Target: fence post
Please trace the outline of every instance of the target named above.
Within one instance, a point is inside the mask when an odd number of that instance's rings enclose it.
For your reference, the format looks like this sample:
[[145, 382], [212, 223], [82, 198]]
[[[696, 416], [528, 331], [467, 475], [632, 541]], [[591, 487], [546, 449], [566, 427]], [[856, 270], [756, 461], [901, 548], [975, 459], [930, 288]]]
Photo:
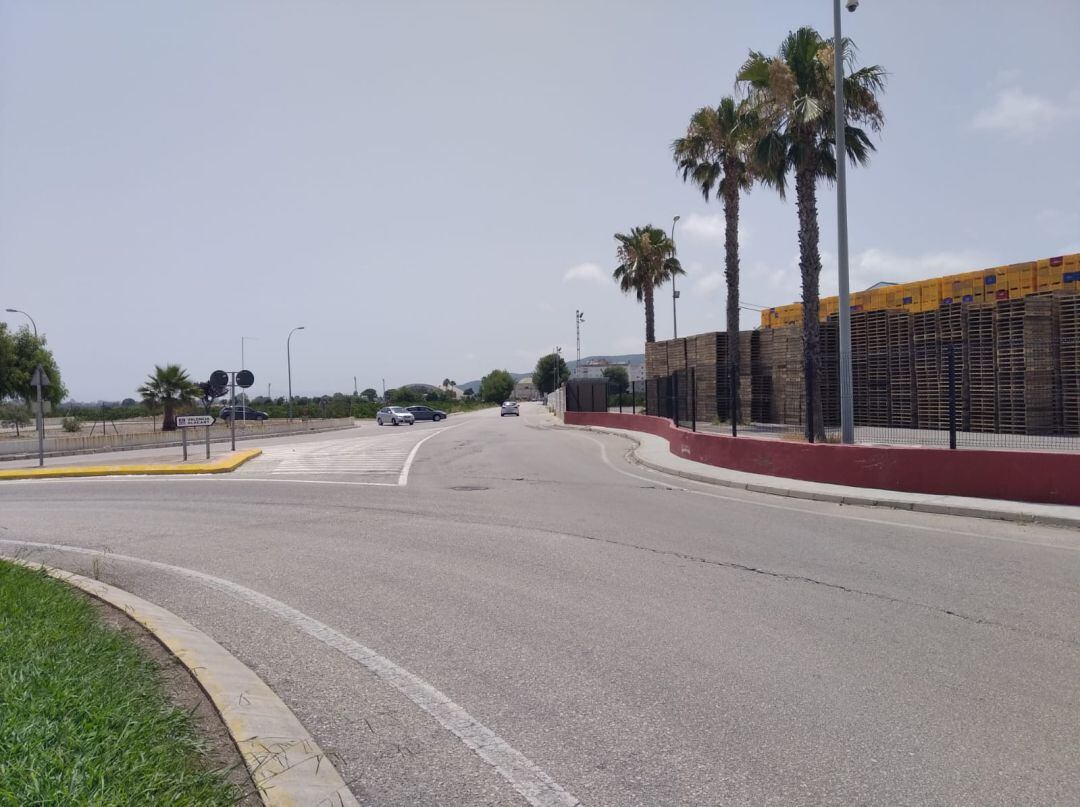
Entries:
[[951, 341], [948, 344], [947, 358], [948, 376], [948, 413], [949, 435], [949, 445], [950, 449], [957, 449], [956, 432], [956, 400], [955, 377], [955, 343]]
[[671, 375], [672, 387], [672, 410], [671, 414], [674, 425], [678, 428], [679, 424], [678, 397], [678, 379], [677, 370]]
[[736, 438], [738, 434], [737, 418], [737, 401], [735, 381], [738, 375], [737, 371], [738, 369], [733, 363], [729, 361], [728, 385], [729, 387], [729, 416], [731, 423], [731, 435]]
[[636, 415], [636, 381], [631, 381], [631, 402], [632, 414]]
[[696, 432], [696, 368], [691, 367], [689, 371], [690, 388], [689, 392], [690, 396], [691, 420], [692, 430]]
[[618, 392], [618, 402], [619, 414], [623, 414], [623, 393], [621, 389], [621, 383]]

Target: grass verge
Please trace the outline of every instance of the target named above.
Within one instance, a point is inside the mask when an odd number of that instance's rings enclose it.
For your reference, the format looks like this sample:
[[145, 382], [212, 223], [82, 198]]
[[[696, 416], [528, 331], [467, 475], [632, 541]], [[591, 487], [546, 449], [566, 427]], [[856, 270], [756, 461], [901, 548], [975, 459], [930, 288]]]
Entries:
[[124, 634], [104, 626], [89, 602], [42, 572], [0, 561], [0, 805], [124, 805], [179, 804], [212, 807], [235, 804], [242, 796], [221, 771], [207, 769], [204, 743], [197, 733], [189, 713], [170, 704], [155, 663]]

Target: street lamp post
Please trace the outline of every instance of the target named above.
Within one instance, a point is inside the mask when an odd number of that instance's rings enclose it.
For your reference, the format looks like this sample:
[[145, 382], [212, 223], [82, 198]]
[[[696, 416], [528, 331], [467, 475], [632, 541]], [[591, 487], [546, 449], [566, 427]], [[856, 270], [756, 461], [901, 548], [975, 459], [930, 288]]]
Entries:
[[[846, 114], [843, 88], [844, 80], [844, 59], [841, 29], [841, 0], [834, 0], [834, 75], [835, 143], [837, 191], [838, 256], [839, 360], [841, 425], [841, 442], [847, 444], [854, 443], [853, 398], [849, 280], [846, 181]], [[857, 2], [848, 1], [848, 8], [853, 12], [857, 6]]]
[[[677, 339], [677, 301], [679, 294], [675, 287], [675, 277], [673, 274], [672, 281], [673, 319], [673, 338]], [[674, 235], [676, 223], [680, 220], [681, 216], [677, 215], [673, 217], [672, 223], [670, 240], [672, 244], [674, 256]]]
[[38, 332], [36, 327], [36, 323], [30, 315], [24, 311], [11, 308], [5, 309], [9, 313], [18, 313], [23, 315], [27, 317], [30, 321], [32, 326], [35, 339], [39, 338], [38, 337]]
[[291, 330], [287, 338], [287, 361], [288, 383], [288, 419], [291, 424], [293, 415], [291, 379], [291, 337], [296, 330], [304, 330], [306, 326], [297, 326]]

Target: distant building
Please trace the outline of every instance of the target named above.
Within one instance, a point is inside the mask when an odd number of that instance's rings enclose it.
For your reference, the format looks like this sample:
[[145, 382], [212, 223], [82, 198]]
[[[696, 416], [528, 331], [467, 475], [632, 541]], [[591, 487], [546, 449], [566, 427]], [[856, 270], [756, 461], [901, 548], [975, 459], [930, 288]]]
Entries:
[[516, 381], [512, 395], [514, 400], [523, 401], [532, 401], [539, 400], [540, 396], [536, 386], [530, 376], [526, 376]]
[[602, 379], [604, 370], [613, 367], [620, 366], [626, 369], [630, 382], [645, 382], [645, 363], [616, 363], [610, 362], [605, 359], [589, 359], [581, 362], [576, 365], [572, 373], [572, 378], [591, 379]]

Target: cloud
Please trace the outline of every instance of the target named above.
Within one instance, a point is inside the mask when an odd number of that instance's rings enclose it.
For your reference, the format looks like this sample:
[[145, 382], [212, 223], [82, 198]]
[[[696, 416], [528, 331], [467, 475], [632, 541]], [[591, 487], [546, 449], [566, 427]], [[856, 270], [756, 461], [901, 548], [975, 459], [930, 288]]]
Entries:
[[[900, 283], [977, 270], [992, 265], [993, 261], [974, 250], [942, 251], [913, 255], [905, 255], [878, 248], [870, 248], [851, 255], [849, 261], [850, 290], [854, 292], [864, 290], [879, 282]], [[758, 268], [753, 274], [766, 277], [774, 295], [772, 300], [755, 301], [763, 304], [778, 305], [799, 301], [801, 293], [801, 277], [796, 254], [787, 267]], [[820, 282], [820, 296], [832, 296], [838, 293], [838, 261], [835, 253], [823, 249]]]
[[[723, 245], [725, 240], [725, 221], [723, 215], [719, 214], [706, 215], [696, 214], [690, 214], [682, 223], [680, 231], [693, 241], [719, 245]], [[745, 246], [750, 241], [750, 232], [741, 220], [738, 227], [738, 234], [740, 246]]]
[[615, 339], [613, 343], [615, 352], [623, 353], [644, 353], [644, 334], [637, 336], [623, 336]]
[[563, 278], [564, 282], [578, 281], [581, 280], [594, 282], [599, 284], [608, 282], [608, 276], [606, 272], [597, 265], [592, 263], [583, 263], [572, 267], [565, 272]]
[[710, 295], [722, 288], [724, 284], [724, 277], [721, 272], [713, 271], [699, 278], [694, 284], [694, 289], [697, 294], [705, 296]]
[[1051, 125], [1080, 115], [1080, 107], [1075, 96], [1064, 102], [1056, 102], [1033, 93], [1029, 93], [1016, 86], [1009, 86], [998, 90], [993, 103], [977, 112], [971, 124], [977, 129], [1000, 132], [1013, 137], [1028, 137], [1046, 131]]

